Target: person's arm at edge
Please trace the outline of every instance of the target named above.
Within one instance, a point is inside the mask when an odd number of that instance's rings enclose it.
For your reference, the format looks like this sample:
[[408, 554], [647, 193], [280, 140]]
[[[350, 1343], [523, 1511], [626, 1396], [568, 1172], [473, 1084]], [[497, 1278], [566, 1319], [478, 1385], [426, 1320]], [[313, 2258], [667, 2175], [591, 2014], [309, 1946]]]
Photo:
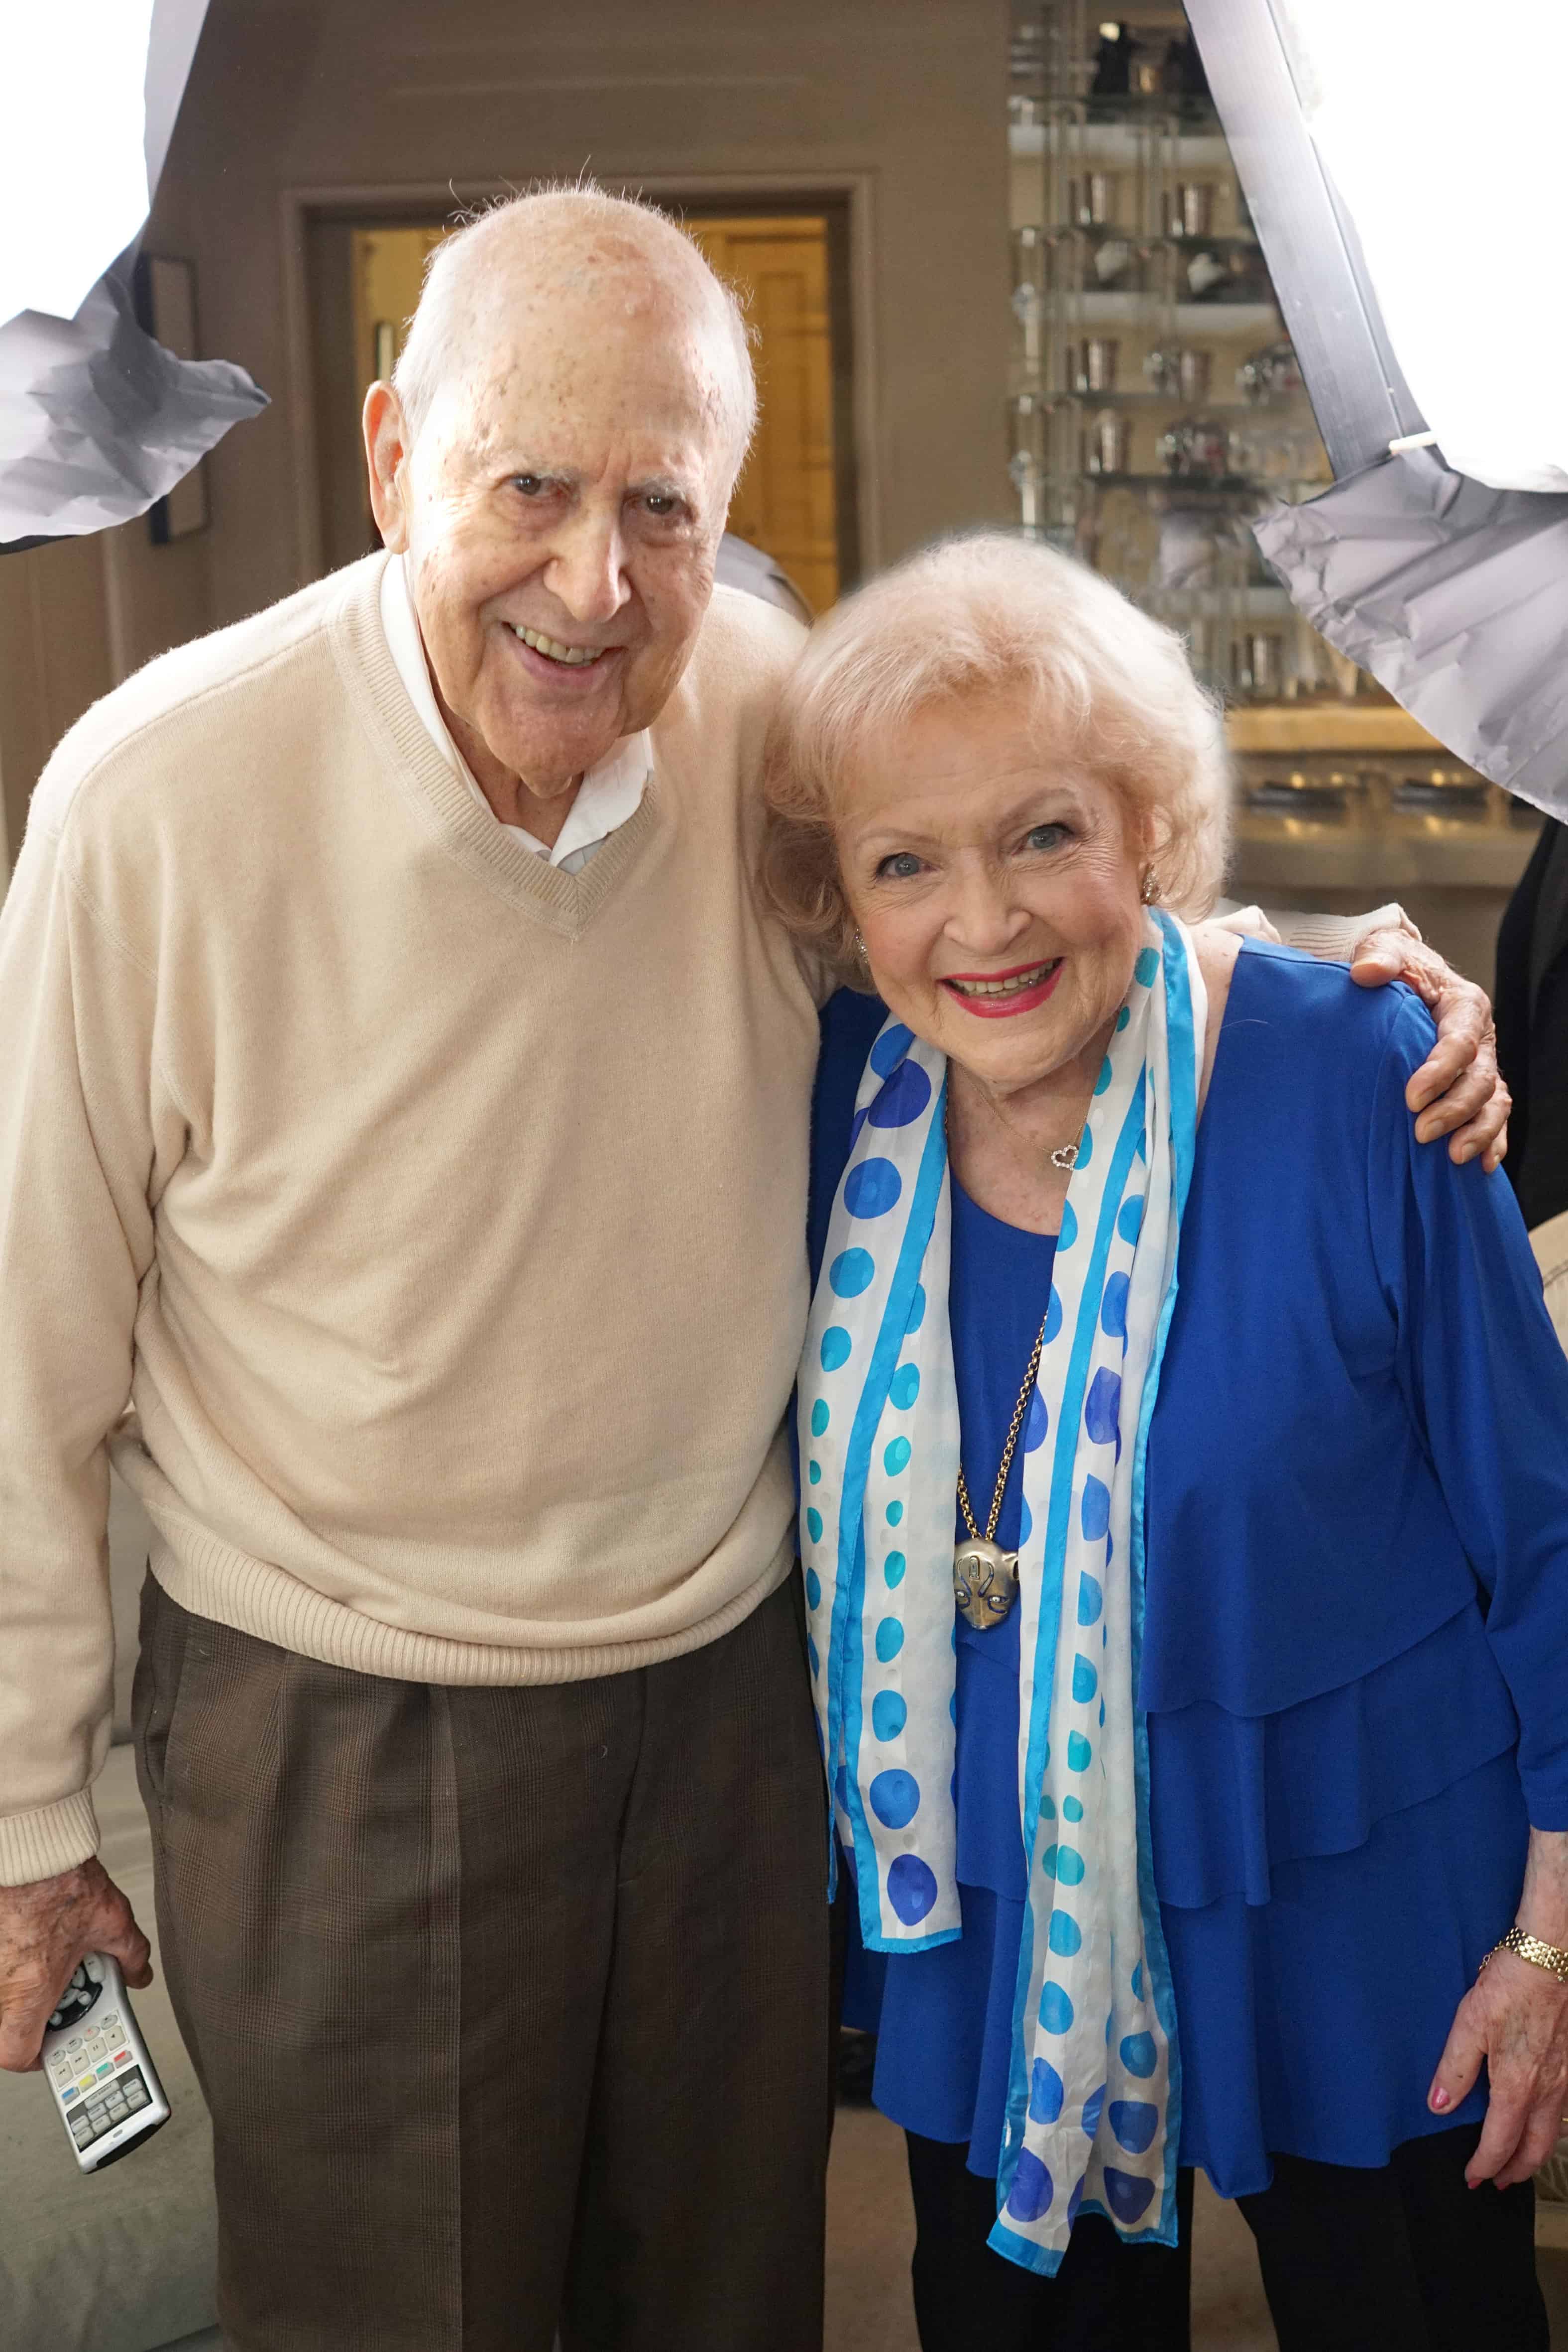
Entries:
[[140, 1280], [151, 1257], [149, 1088], [140, 1053], [125, 1054], [127, 1036], [145, 1037], [152, 989], [87, 912], [54, 835], [37, 809], [0, 921], [0, 1575], [6, 1603], [0, 1642], [0, 2068], [36, 2067], [40, 2034], [63, 1984], [87, 1950], [111, 1952], [134, 1987], [150, 1981], [148, 1944], [95, 1855], [97, 1831], [89, 1789], [108, 1744], [113, 1639], [106, 1574], [107, 1435], [125, 1403]]

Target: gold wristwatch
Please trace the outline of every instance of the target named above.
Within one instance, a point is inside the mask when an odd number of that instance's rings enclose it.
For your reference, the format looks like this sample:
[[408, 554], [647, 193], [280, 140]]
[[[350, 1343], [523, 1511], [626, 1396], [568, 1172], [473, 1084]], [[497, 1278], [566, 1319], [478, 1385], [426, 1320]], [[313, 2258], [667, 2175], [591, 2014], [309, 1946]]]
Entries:
[[1482, 1971], [1498, 1953], [1507, 1951], [1553, 1974], [1561, 1983], [1568, 1984], [1568, 1951], [1531, 1935], [1516, 1926], [1511, 1927], [1479, 1963]]

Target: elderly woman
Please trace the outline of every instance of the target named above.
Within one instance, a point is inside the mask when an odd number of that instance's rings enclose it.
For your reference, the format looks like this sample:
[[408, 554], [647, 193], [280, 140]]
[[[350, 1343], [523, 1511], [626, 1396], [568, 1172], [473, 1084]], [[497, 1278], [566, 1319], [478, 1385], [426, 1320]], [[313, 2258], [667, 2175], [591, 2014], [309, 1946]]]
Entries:
[[1174, 638], [1074, 563], [1012, 539], [980, 535], [915, 557], [819, 625], [786, 692], [770, 757], [768, 887], [787, 920], [856, 977], [826, 1013], [815, 1139], [814, 1305], [798, 1393], [812, 1681], [878, 2048], [875, 2100], [907, 2130], [918, 2230], [915, 2298], [926, 2349], [1183, 2345], [1192, 2167], [1247, 2214], [1284, 2352], [1545, 2347], [1527, 2183], [1558, 2133], [1568, 2053], [1568, 1380], [1507, 1182], [1414, 1141], [1403, 1098], [1433, 1031], [1407, 990], [1360, 993], [1343, 972], [1270, 944], [1187, 929], [1220, 880], [1226, 793], [1220, 729]]

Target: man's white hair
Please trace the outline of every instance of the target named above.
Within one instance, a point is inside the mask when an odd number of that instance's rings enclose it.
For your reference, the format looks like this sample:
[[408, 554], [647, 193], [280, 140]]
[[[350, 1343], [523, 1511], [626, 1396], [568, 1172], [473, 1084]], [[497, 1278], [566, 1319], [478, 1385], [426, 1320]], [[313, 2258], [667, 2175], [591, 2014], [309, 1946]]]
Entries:
[[486, 205], [437, 247], [426, 263], [420, 298], [392, 378], [413, 438], [416, 439], [442, 387], [472, 353], [467, 303], [476, 269], [537, 237], [551, 254], [551, 281], [562, 285], [580, 277], [569, 265], [574, 243], [588, 248], [588, 268], [661, 278], [666, 288], [709, 313], [722, 355], [710, 398], [738, 476], [755, 429], [758, 398], [751, 350], [752, 334], [738, 294], [711, 268], [698, 244], [667, 215], [641, 198], [615, 194], [584, 181], [540, 185]]
[[795, 933], [815, 940], [847, 978], [856, 973], [853, 923], [838, 874], [832, 827], [837, 795], [869, 744], [896, 735], [917, 713], [936, 703], [979, 711], [999, 700], [1023, 700], [1033, 711], [1042, 754], [1078, 760], [1115, 791], [1129, 814], [1163, 903], [1191, 919], [1207, 913], [1224, 875], [1230, 822], [1229, 767], [1221, 709], [1194, 678], [1182, 638], [1133, 605], [1106, 580], [1053, 548], [1000, 531], [977, 531], [919, 551], [850, 596], [816, 625], [777, 702], [765, 755], [764, 881], [771, 900]]

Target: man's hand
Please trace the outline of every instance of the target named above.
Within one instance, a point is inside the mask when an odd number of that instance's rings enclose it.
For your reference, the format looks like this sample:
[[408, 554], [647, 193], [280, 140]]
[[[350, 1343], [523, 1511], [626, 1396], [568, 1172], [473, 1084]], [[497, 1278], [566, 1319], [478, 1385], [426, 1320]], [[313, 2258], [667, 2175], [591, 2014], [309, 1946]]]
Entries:
[[0, 2068], [22, 2073], [38, 2068], [42, 2034], [66, 1985], [82, 1958], [90, 1952], [107, 1953], [121, 1964], [128, 1988], [142, 1989], [152, 1981], [150, 1948], [125, 1898], [95, 1858], [52, 1878], [0, 1889]]
[[1480, 1155], [1489, 1172], [1499, 1166], [1506, 1153], [1510, 1096], [1499, 1073], [1490, 1002], [1484, 990], [1460, 977], [1430, 946], [1410, 932], [1388, 927], [1372, 931], [1358, 942], [1351, 966], [1352, 979], [1369, 988], [1400, 979], [1421, 997], [1434, 1016], [1439, 1034], [1429, 1057], [1409, 1080], [1405, 1099], [1416, 1119], [1416, 1139], [1425, 1144], [1447, 1133], [1450, 1158], [1458, 1164]]

